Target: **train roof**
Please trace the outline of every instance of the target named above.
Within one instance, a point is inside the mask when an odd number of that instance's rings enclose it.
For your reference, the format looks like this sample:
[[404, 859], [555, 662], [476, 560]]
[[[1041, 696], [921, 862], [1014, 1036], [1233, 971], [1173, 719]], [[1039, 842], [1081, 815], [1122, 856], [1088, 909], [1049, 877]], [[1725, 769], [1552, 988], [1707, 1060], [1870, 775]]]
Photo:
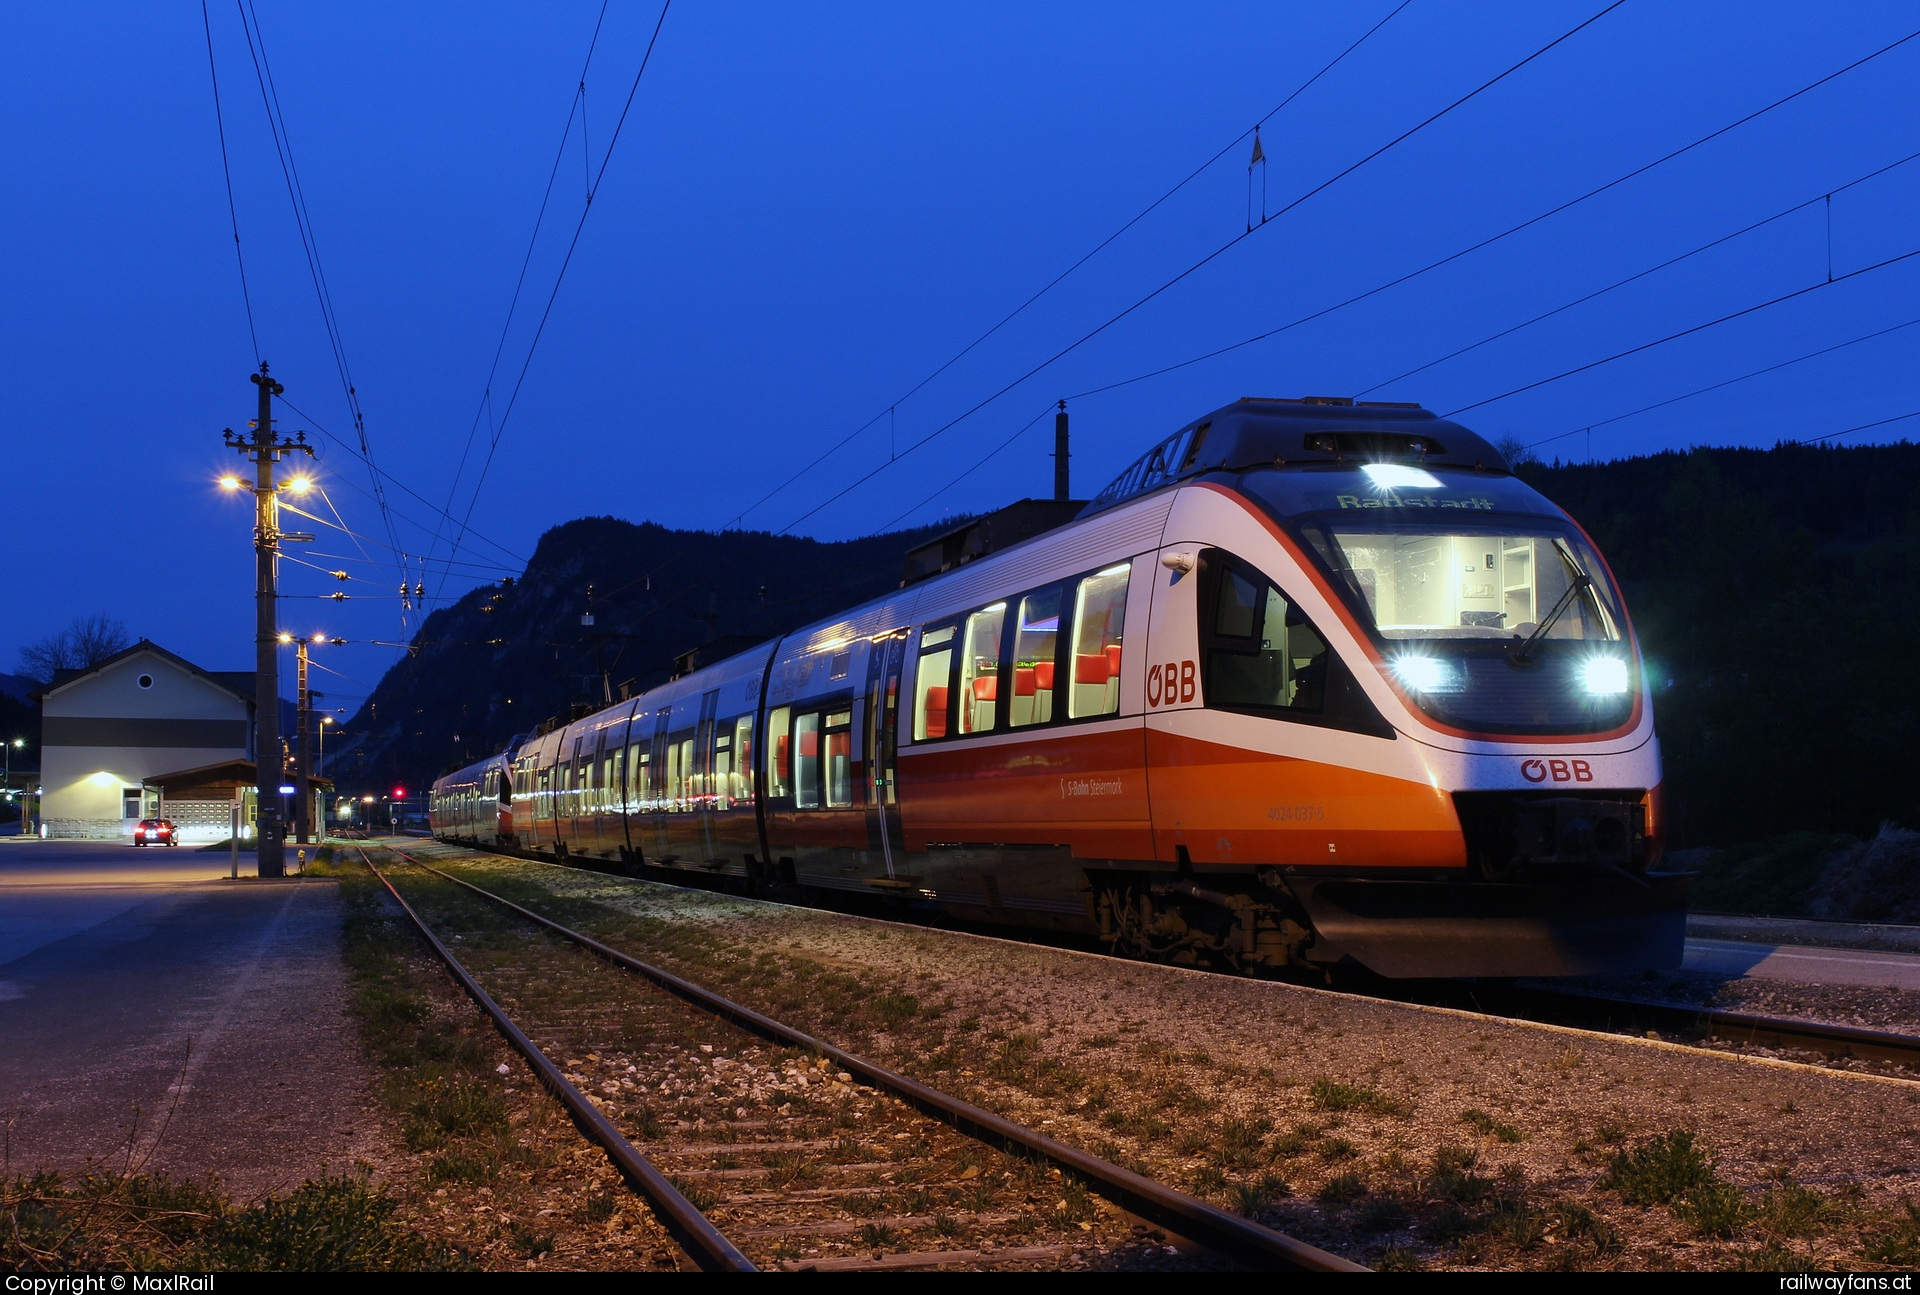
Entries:
[[1246, 397], [1189, 423], [1135, 461], [1086, 506], [1079, 516], [1089, 517], [1138, 496], [1211, 472], [1318, 463], [1405, 461], [1429, 467], [1452, 467], [1511, 474], [1503, 454], [1481, 436], [1414, 403], [1358, 402], [1342, 397], [1266, 398]]

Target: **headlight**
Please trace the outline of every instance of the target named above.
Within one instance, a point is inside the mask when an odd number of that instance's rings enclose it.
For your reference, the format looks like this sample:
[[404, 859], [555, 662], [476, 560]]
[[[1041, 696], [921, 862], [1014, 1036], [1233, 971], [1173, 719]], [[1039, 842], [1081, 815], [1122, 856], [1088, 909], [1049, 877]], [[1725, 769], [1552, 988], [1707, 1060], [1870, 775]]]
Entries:
[[1587, 693], [1597, 696], [1611, 696], [1628, 692], [1631, 686], [1630, 672], [1627, 663], [1619, 658], [1602, 656], [1589, 659], [1581, 668], [1582, 680]]
[[1394, 658], [1389, 665], [1397, 679], [1410, 691], [1418, 693], [1448, 691], [1458, 687], [1456, 671], [1452, 664], [1433, 657], [1418, 655], [1404, 655]]

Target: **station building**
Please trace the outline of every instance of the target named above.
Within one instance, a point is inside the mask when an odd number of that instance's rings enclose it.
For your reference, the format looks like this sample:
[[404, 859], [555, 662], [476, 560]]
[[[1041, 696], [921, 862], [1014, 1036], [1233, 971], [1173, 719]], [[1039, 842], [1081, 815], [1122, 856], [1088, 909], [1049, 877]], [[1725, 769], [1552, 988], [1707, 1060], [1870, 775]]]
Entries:
[[220, 840], [229, 835], [233, 803], [242, 804], [243, 835], [251, 835], [255, 780], [252, 748], [254, 675], [250, 672], [209, 672], [145, 639], [89, 669], [62, 674], [37, 694], [42, 706], [41, 813], [43, 836], [106, 839], [130, 836], [140, 818], [165, 816], [177, 823], [183, 840]]

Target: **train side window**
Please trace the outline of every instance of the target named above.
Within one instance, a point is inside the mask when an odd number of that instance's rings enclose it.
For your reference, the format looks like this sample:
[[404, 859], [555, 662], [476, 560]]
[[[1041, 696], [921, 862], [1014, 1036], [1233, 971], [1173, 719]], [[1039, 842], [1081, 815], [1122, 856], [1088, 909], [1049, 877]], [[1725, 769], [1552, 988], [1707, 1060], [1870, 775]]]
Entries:
[[1291, 601], [1270, 580], [1246, 564], [1217, 550], [1203, 554], [1202, 612], [1205, 631], [1203, 687], [1207, 705], [1284, 711], [1317, 716], [1325, 705], [1328, 648], [1324, 639]]
[[830, 809], [852, 806], [851, 735], [851, 709], [827, 714], [824, 724], [825, 768], [825, 803]]
[[690, 736], [675, 743], [674, 750], [679, 760], [679, 780], [675, 789], [676, 809], [689, 812], [696, 808], [695, 802], [700, 792], [695, 753], [695, 740]]
[[750, 806], [755, 798], [752, 775], [753, 759], [753, 716], [748, 714], [740, 717], [734, 723], [732, 737], [733, 763], [726, 794], [734, 806]]
[[769, 799], [791, 797], [790, 774], [790, 707], [780, 707], [770, 712], [768, 731], [769, 739], [765, 748], [767, 755], [766, 788]]
[[794, 784], [796, 809], [814, 809], [821, 807], [820, 751], [821, 717], [817, 712], [797, 716], [794, 725]]
[[944, 738], [949, 734], [951, 676], [954, 655], [952, 642], [957, 626], [949, 625], [934, 629], [929, 629], [922, 632], [914, 686], [913, 736], [916, 741]]
[[1065, 588], [1057, 586], [1026, 595], [1019, 600], [1016, 619], [1009, 719], [1012, 728], [1047, 723], [1053, 718], [1059, 633]]
[[1006, 607], [1003, 600], [968, 616], [961, 662], [959, 730], [963, 733], [985, 733], [995, 729], [998, 706], [1001, 646]]
[[1121, 563], [1080, 579], [1074, 597], [1072, 673], [1068, 702], [1070, 719], [1118, 713], [1127, 588], [1131, 573], [1131, 563]]

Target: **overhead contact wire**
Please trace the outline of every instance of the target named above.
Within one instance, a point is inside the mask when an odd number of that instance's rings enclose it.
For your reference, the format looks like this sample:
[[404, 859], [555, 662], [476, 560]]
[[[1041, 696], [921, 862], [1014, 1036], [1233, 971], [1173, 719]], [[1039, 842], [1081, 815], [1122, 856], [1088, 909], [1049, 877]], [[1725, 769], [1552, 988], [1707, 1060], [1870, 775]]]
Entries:
[[1627, 0], [1614, 0], [1603, 9], [1332, 176], [1284, 205], [1265, 221], [1232, 238], [1112, 317], [902, 451], [897, 457], [873, 469], [788, 523], [778, 534], [787, 532], [1044, 370], [1141, 308], [1271, 223], [1358, 170], [1541, 57], [1624, 4]]
[[1918, 29], [1805, 86], [1687, 144], [1580, 195], [1444, 257], [1343, 300], [1247, 338], [1184, 360], [1066, 396], [1068, 400], [1082, 399], [1171, 373], [1258, 343], [1314, 321], [1402, 285], [1502, 241], [1699, 148], [1713, 140], [1778, 109], [1920, 37]]
[[1032, 295], [877, 413], [732, 519], [727, 526], [735, 525], [774, 497], [791, 487], [862, 433], [893, 411], [1003, 328], [1241, 144], [1248, 137], [1326, 75], [1413, 2], [1404, 0], [1293, 91], [1251, 127], [1247, 128]]

